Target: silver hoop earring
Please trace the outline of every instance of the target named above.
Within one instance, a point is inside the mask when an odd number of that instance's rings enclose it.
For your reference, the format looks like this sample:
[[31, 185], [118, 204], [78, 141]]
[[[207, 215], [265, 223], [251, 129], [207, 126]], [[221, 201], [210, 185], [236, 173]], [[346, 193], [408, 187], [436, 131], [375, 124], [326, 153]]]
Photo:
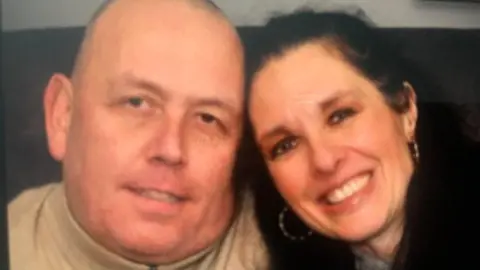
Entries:
[[419, 164], [420, 160], [420, 154], [417, 142], [414, 140], [409, 143], [410, 145], [411, 150], [413, 159], [416, 164]]
[[303, 241], [308, 237], [312, 235], [314, 233], [310, 230], [309, 229], [306, 236], [295, 236], [289, 233], [285, 227], [284, 221], [285, 217], [285, 215], [288, 211], [288, 208], [286, 207], [285, 206], [279, 214], [279, 220], [278, 224], [284, 236], [289, 239], [293, 241]]

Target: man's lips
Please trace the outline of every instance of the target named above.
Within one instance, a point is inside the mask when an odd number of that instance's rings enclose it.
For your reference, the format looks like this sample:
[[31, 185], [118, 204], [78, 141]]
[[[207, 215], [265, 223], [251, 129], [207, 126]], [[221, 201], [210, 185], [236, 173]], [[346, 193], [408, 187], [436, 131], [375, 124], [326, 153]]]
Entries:
[[183, 202], [188, 200], [188, 196], [183, 193], [177, 192], [173, 192], [166, 189], [162, 189], [151, 187], [130, 186], [126, 188], [133, 193], [142, 197], [153, 200], [166, 203], [176, 203]]
[[162, 189], [158, 187], [150, 188], [152, 187], [142, 187], [137, 186], [124, 189], [129, 197], [134, 208], [146, 219], [155, 219], [159, 217], [173, 217], [181, 213], [186, 205], [191, 202], [189, 196], [183, 195], [187, 193], [174, 192], [163, 186]]

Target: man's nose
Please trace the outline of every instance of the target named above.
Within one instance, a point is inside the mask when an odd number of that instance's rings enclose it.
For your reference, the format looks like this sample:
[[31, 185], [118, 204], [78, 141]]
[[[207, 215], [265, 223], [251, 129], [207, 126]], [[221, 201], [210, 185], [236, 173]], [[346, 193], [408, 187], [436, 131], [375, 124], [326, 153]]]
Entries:
[[182, 127], [180, 121], [170, 121], [165, 122], [155, 131], [155, 135], [153, 141], [149, 150], [149, 157], [152, 162], [157, 163], [161, 163], [170, 166], [179, 166], [184, 164], [185, 160], [183, 147], [184, 135], [182, 131]]

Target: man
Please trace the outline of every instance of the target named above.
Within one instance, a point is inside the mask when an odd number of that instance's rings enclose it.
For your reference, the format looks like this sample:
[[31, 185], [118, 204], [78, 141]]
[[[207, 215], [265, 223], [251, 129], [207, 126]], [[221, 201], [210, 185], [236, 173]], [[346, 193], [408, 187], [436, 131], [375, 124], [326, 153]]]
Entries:
[[[248, 197], [236, 196], [231, 177], [242, 128], [243, 49], [235, 30], [215, 7], [208, 2], [197, 0], [118, 0], [109, 2], [95, 17], [87, 29], [71, 79], [59, 74], [52, 76], [46, 88], [44, 102], [46, 128], [50, 154], [63, 165], [63, 181], [24, 192], [9, 205], [11, 269], [61, 270], [80, 269], [262, 269], [263, 257], [261, 241], [252, 215]], [[244, 203], [236, 204], [236, 198], [242, 199]]]

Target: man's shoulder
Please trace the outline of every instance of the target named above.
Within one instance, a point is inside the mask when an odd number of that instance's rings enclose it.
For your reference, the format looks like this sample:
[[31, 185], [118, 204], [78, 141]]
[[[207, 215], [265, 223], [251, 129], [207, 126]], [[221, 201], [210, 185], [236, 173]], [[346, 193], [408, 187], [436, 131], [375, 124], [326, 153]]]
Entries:
[[226, 241], [222, 247], [229, 250], [228, 257], [226, 265], [226, 269], [262, 270], [264, 269], [268, 269], [268, 253], [256, 220], [254, 199], [251, 193], [246, 193], [241, 200], [241, 206]]
[[36, 254], [35, 242], [38, 224], [44, 203], [54, 189], [59, 186], [59, 183], [53, 183], [42, 186], [26, 190], [22, 192], [8, 204], [8, 230], [9, 240], [10, 262], [10, 269], [18, 270], [31, 268], [32, 264], [36, 264], [37, 268], [44, 269], [35, 258]]
[[50, 183], [48, 184], [33, 188], [23, 191], [12, 200], [8, 205], [8, 222], [10, 230], [18, 226], [27, 219], [31, 218], [40, 209], [43, 203], [50, 192], [60, 185], [59, 183]]
[[247, 193], [244, 198], [242, 210], [238, 222], [238, 232], [240, 241], [236, 244], [244, 251], [240, 253], [243, 261], [244, 260], [252, 263], [251, 268], [247, 269], [267, 269], [268, 254], [266, 246], [258, 224], [255, 208], [255, 198], [251, 193]]

